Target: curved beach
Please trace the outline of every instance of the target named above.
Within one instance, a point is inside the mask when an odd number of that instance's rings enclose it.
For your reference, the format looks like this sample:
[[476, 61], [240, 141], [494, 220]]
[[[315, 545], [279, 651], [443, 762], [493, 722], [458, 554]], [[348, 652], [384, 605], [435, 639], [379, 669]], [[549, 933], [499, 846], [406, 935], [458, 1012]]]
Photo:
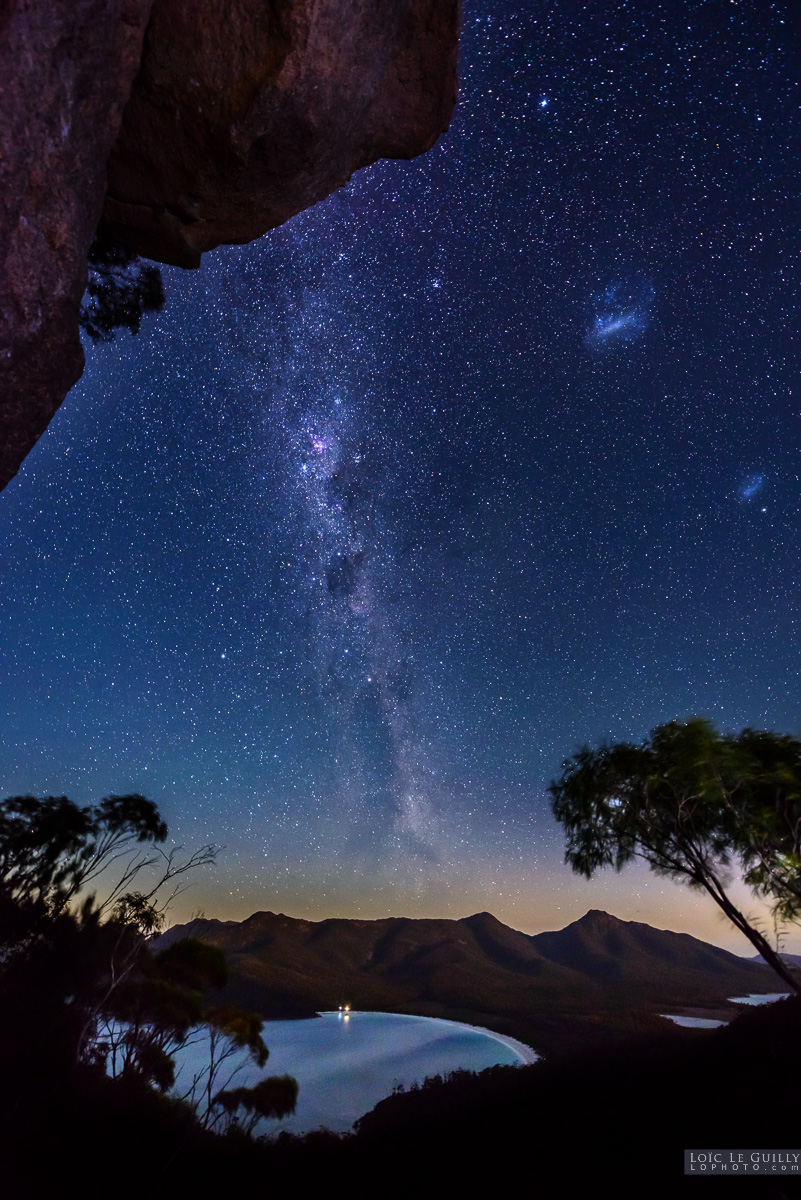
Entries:
[[[539, 1060], [540, 1056], [530, 1047], [514, 1038], [498, 1033], [493, 1030], [463, 1022], [458, 1022], [444, 1018], [424, 1017], [420, 1014], [392, 1013], [368, 1010], [376, 1015], [398, 1017], [403, 1017], [413, 1020], [425, 1019], [446, 1026], [471, 1032], [477, 1032], [482, 1033], [510, 1049], [518, 1055], [523, 1065], [530, 1065]], [[341, 1010], [324, 1010], [319, 1015], [339, 1015]], [[348, 1015], [354, 1015], [363, 1010], [355, 1010], [351, 1009]]]

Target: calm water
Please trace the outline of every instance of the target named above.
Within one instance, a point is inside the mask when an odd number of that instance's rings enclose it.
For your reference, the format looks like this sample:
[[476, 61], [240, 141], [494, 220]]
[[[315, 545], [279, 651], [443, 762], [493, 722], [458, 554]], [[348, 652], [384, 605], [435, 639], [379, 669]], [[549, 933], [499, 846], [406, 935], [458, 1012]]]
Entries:
[[[400, 1084], [406, 1087], [429, 1076], [462, 1068], [477, 1071], [496, 1064], [519, 1064], [534, 1057], [480, 1030], [443, 1020], [387, 1014], [358, 1012], [349, 1014], [327, 1013], [316, 1019], [267, 1022], [262, 1034], [271, 1054], [262, 1071], [249, 1062], [236, 1076], [233, 1086], [251, 1086], [265, 1075], [293, 1074], [300, 1087], [296, 1114], [280, 1122], [265, 1122], [257, 1132], [277, 1132], [282, 1129], [301, 1134], [322, 1127], [342, 1133]], [[188, 1086], [193, 1074], [209, 1062], [205, 1040], [183, 1050], [176, 1058], [178, 1069], [176, 1092]]]
[[682, 1027], [689, 1028], [710, 1029], [726, 1025], [728, 1021], [715, 1019], [676, 1015], [660, 1014], [667, 1019]]
[[[681, 1026], [691, 1028], [713, 1028], [727, 1024], [727, 1020], [662, 1014], [661, 1015]], [[730, 998], [729, 1002], [754, 1006], [772, 1003], [780, 999], [784, 999], [789, 993], [774, 993], [770, 994], [750, 994], [746, 996]]]
[[785, 999], [790, 993], [786, 993], [760, 994], [750, 994], [746, 996], [736, 997], [730, 998], [731, 1002], [753, 1006], [772, 1003], [781, 999]]

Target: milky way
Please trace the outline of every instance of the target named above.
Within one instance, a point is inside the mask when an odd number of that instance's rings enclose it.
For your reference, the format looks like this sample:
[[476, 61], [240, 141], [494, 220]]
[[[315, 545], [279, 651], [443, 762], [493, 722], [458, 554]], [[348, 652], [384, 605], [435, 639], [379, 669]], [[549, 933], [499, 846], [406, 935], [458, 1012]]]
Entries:
[[[416, 730], [415, 701], [419, 688], [419, 667], [403, 616], [403, 545], [392, 518], [387, 493], [393, 486], [400, 433], [372, 394], [375, 363], [367, 335], [350, 324], [346, 337], [358, 334], [359, 358], [343, 361], [330, 343], [337, 319], [329, 310], [331, 288], [343, 287], [336, 271], [326, 290], [305, 293], [302, 309], [292, 314], [292, 346], [274, 363], [277, 386], [270, 388], [264, 423], [283, 437], [281, 486], [288, 524], [296, 522], [293, 537], [297, 551], [297, 586], [303, 597], [320, 709], [329, 725], [335, 765], [333, 795], [351, 853], [394, 853], [436, 861], [441, 827], [427, 780], [426, 754]], [[310, 370], [310, 348], [317, 350]]]
[[0, 501], [5, 668], [0, 765], [5, 793], [66, 794], [81, 802], [137, 790], [159, 803], [177, 843], [223, 845], [218, 866], [178, 911], [239, 918], [260, 907], [305, 916], [456, 915], [487, 909], [521, 929], [557, 928], [592, 907], [721, 940], [726, 935], [701, 897], [637, 871], [581, 882], [563, 866], [563, 836], [551, 817], [546, 785], [578, 744], [642, 737], [659, 722], [701, 713], [724, 727], [801, 728], [797, 258], [797, 28], [781, 5], [715, 1], [677, 4], [467, 2], [453, 127], [427, 156], [359, 171], [346, 188], [253, 245], [215, 250], [196, 273], [164, 268], [166, 306], [132, 337], [88, 349], [88, 370]]

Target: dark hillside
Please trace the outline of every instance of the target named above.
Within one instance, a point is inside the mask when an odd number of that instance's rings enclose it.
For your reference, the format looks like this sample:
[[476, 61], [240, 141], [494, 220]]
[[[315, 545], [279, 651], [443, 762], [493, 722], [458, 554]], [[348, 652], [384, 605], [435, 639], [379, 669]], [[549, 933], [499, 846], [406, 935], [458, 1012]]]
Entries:
[[797, 1200], [801, 1195], [801, 1174], [762, 1174], [741, 1185], [728, 1178], [700, 1183], [681, 1174], [684, 1147], [788, 1147], [797, 1142], [797, 1082], [801, 1069], [801, 1006], [795, 998], [744, 1012], [729, 1028], [708, 1032], [663, 1027], [661, 1034], [523, 1068], [496, 1067], [477, 1076], [465, 1072], [386, 1099], [362, 1119], [357, 1135], [342, 1139], [324, 1134], [263, 1144], [206, 1135], [189, 1124], [185, 1113], [162, 1097], [116, 1088], [101, 1080], [69, 1097], [55, 1097], [33, 1129], [0, 1131], [7, 1194], [27, 1200], [59, 1194], [67, 1177], [103, 1180], [99, 1190], [121, 1200], [147, 1193], [155, 1197], [235, 1195], [263, 1179], [265, 1189], [340, 1196], [472, 1196], [504, 1178], [537, 1200], [574, 1200], [608, 1192], [618, 1200], [732, 1195], [747, 1192], [749, 1200]]
[[801, 1196], [801, 1172], [753, 1178], [741, 1185], [726, 1181], [700, 1184], [682, 1174], [682, 1149], [710, 1147], [784, 1147], [797, 1145], [796, 1082], [801, 1065], [801, 1003], [793, 998], [742, 1013], [729, 1027], [713, 1031], [666, 1031], [658, 1037], [638, 1038], [617, 1047], [523, 1068], [494, 1068], [478, 1076], [459, 1074], [446, 1083], [436, 1079], [421, 1089], [388, 1097], [360, 1122], [357, 1143], [365, 1169], [384, 1161], [431, 1162], [436, 1173], [430, 1183], [446, 1185], [451, 1194], [493, 1174], [493, 1165], [503, 1163], [511, 1178], [523, 1171], [530, 1195], [570, 1200], [608, 1190], [616, 1197], [686, 1196], [747, 1190], [749, 1197], [787, 1198]]
[[[552, 962], [578, 972], [603, 984], [614, 985], [622, 983], [640, 990], [644, 987], [668, 994], [676, 988], [702, 992], [719, 982], [725, 992], [734, 977], [741, 979], [754, 991], [763, 990], [765, 982], [765, 964], [761, 961], [746, 960], [686, 934], [656, 929], [644, 923], [622, 921], [602, 911], [590, 910], [585, 916], [560, 931], [536, 935], [531, 939], [542, 955]], [[778, 980], [776, 990], [782, 990]]]

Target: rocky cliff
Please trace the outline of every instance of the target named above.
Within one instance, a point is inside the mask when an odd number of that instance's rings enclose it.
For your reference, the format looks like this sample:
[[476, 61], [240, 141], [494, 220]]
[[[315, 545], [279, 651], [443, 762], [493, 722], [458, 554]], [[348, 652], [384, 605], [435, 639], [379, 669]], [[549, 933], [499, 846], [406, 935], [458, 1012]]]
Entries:
[[84, 361], [78, 333], [78, 311], [86, 283], [88, 250], [104, 204], [107, 158], [118, 134], [123, 110], [141, 60], [142, 43], [152, 0], [6, 0], [0, 6], [0, 336], [0, 487], [5, 486], [47, 425], [67, 391], [80, 376]]
[[77, 323], [89, 247], [101, 213], [107, 229], [141, 255], [186, 267], [197, 267], [202, 253], [220, 244], [249, 242], [335, 190], [357, 169], [384, 157], [409, 158], [428, 149], [447, 126], [455, 100], [458, 0], [6, 0], [0, 7], [0, 362], [0, 488], [11, 479], [83, 368]]

